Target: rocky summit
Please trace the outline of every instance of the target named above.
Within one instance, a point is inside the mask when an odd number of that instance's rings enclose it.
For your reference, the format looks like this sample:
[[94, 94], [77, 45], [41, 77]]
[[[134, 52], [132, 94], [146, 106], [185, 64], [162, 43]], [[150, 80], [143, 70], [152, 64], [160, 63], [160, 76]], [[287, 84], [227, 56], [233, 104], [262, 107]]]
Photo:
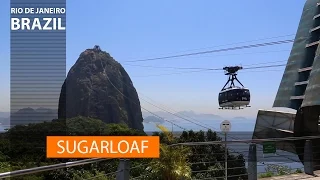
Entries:
[[137, 93], [129, 76], [123, 67], [106, 52], [101, 50], [98, 45], [92, 49], [88, 49], [81, 53], [79, 58], [70, 70], [66, 78], [62, 87], [59, 102], [58, 115], [59, 119], [68, 118], [79, 116], [89, 117], [99, 119], [107, 123], [125, 123], [131, 128], [139, 130], [143, 130], [143, 121], [140, 103]]

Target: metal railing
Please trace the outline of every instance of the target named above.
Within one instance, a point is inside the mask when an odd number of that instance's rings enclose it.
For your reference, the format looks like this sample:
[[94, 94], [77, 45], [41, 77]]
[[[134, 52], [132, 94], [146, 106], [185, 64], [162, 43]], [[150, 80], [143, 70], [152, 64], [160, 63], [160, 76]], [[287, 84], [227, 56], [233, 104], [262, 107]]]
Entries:
[[[304, 171], [308, 174], [313, 175], [314, 166], [315, 167], [319, 165], [312, 162], [316, 161], [320, 161], [320, 159], [314, 159], [313, 156], [318, 153], [320, 158], [320, 152], [312, 152], [313, 148], [311, 141], [315, 139], [320, 139], [320, 136], [307, 136], [303, 137], [298, 137], [278, 138], [262, 139], [244, 140], [222, 141], [198, 142], [193, 142], [179, 143], [171, 145], [171, 147], [176, 146], [197, 146], [229, 144], [239, 144], [250, 143], [248, 153], [246, 156], [244, 151], [238, 151], [246, 158], [247, 166], [248, 173], [244, 174], [239, 174], [238, 176], [248, 176], [248, 180], [256, 180], [259, 173], [257, 172], [258, 162], [267, 158], [278, 158], [292, 155], [284, 155], [274, 154], [274, 156], [265, 156], [258, 153], [257, 146], [264, 142], [270, 142], [281, 143], [285, 141], [300, 141], [305, 139], [306, 143], [304, 146], [304, 154], [296, 154], [299, 155], [303, 155], [305, 160], [304, 165]], [[94, 163], [98, 162], [113, 159], [94, 158], [92, 159], [88, 159], [63, 163], [32, 168], [2, 173], [0, 173], [0, 179], [4, 178], [8, 178], [32, 174], [40, 172], [48, 171], [66, 168], [88, 164]], [[131, 167], [128, 165], [129, 161], [125, 160], [121, 160], [117, 171], [113, 172], [109, 172], [102, 175], [106, 176], [112, 174], [117, 176], [117, 180], [120, 177], [125, 180], [129, 180], [130, 169], [134, 169], [138, 167]], [[193, 171], [192, 173], [208, 172], [213, 170], [204, 169], [202, 170]], [[229, 167], [226, 169], [233, 169], [238, 168], [240, 169], [244, 167]], [[213, 163], [211, 162], [194, 162], [191, 164], [202, 163]], [[192, 154], [195, 156], [199, 156], [206, 155], [208, 154]], [[88, 178], [93, 180], [99, 176]], [[133, 179], [139, 179], [139, 177], [130, 177]], [[148, 176], [148, 174], [143, 174], [139, 176]], [[237, 176], [233, 174], [229, 176]], [[279, 161], [278, 165], [282, 164]], [[143, 166], [145, 164], [139, 165], [139, 166]], [[221, 179], [222, 177], [215, 177]], [[220, 153], [221, 155], [224, 153]], [[265, 165], [269, 163], [263, 164]]]
[[37, 167], [26, 169], [13, 171], [11, 172], [0, 173], [0, 178], [8, 178], [25, 175], [32, 174], [40, 172], [48, 171], [65, 168], [77, 166], [82, 165], [89, 164], [106, 160], [108, 159], [94, 158], [92, 159], [88, 159], [76, 161], [68, 162], [66, 163], [62, 163], [51, 165]]

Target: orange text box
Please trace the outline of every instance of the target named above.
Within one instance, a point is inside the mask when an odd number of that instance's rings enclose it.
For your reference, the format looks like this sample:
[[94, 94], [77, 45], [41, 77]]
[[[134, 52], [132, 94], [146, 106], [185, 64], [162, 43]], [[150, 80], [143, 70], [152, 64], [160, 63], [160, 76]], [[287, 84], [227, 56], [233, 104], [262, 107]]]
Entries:
[[47, 136], [47, 144], [46, 146], [47, 158], [159, 158], [160, 149], [159, 148], [160, 144], [160, 140], [158, 136]]

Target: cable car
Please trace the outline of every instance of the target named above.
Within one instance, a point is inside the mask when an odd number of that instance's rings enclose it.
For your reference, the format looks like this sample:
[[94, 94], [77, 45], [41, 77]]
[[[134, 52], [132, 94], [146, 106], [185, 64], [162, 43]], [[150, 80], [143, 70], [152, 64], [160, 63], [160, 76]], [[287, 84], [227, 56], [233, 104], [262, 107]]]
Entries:
[[[241, 69], [242, 69], [242, 67], [236, 66], [232, 67], [226, 67], [222, 68], [227, 72], [224, 74], [229, 76], [229, 78], [227, 82], [220, 92], [218, 98], [220, 109], [235, 109], [240, 108], [238, 109], [243, 109], [243, 107], [249, 107], [250, 101], [250, 93], [249, 89], [244, 87], [241, 82], [237, 79], [237, 71]], [[236, 80], [242, 87], [237, 86], [236, 87], [234, 81]], [[227, 85], [230, 83], [229, 87]]]

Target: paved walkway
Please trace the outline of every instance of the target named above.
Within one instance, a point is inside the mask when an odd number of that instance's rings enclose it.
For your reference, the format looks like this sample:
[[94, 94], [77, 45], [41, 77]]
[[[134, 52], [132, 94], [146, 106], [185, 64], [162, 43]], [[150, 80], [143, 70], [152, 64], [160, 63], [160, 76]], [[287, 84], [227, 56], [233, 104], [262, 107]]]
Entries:
[[294, 174], [282, 176], [278, 176], [267, 178], [257, 178], [260, 180], [298, 180], [302, 179], [309, 180], [320, 180], [320, 171], [316, 171], [314, 172], [317, 177], [305, 174], [304, 173]]

